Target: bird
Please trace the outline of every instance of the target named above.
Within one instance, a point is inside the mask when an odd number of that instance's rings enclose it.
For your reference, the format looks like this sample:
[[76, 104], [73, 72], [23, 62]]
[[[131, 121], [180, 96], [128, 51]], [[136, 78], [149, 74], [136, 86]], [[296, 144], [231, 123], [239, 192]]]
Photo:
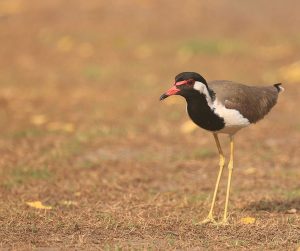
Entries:
[[[175, 82], [172, 87], [160, 96], [160, 100], [163, 100], [170, 96], [179, 95], [186, 99], [187, 107], [187, 112], [191, 120], [198, 126], [212, 133], [219, 153], [219, 170], [208, 216], [198, 224], [204, 224], [211, 223], [219, 225], [228, 225], [228, 206], [233, 168], [234, 159], [234, 138], [236, 133], [240, 130], [263, 119], [276, 104], [280, 92], [285, 91], [281, 83], [268, 86], [251, 86], [226, 80], [220, 80], [206, 81], [204, 77], [195, 72], [182, 72], [175, 77]], [[213, 212], [214, 208], [220, 181], [225, 163], [225, 157], [218, 136], [220, 133], [227, 134], [230, 140], [230, 156], [228, 164], [228, 176], [225, 203], [224, 211], [222, 219], [218, 222], [215, 220]]]

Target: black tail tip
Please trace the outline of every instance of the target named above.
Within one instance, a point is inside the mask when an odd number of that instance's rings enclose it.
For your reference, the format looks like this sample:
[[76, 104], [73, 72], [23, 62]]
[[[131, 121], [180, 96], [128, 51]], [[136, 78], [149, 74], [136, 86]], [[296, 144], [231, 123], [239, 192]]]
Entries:
[[283, 88], [281, 83], [276, 83], [278, 84], [274, 84], [274, 87], [278, 90], [276, 91], [280, 92], [284, 91], [284, 88]]

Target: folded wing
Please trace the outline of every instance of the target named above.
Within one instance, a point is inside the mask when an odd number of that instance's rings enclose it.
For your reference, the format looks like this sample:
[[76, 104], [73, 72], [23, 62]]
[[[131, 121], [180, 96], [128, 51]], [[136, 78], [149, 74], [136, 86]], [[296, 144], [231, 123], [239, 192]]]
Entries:
[[228, 109], [234, 109], [239, 111], [244, 117], [248, 119], [250, 123], [255, 123], [264, 117], [271, 109], [275, 105], [277, 101], [278, 95], [278, 89], [274, 86], [268, 86], [264, 87], [256, 86], [249, 86], [229, 81], [219, 80], [215, 81], [208, 82], [209, 88], [215, 93], [218, 100], [220, 102]]

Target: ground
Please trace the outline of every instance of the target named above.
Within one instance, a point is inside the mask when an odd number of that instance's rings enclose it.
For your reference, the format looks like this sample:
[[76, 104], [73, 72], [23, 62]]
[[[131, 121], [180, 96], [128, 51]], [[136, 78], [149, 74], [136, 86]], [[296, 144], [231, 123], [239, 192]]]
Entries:
[[[36, 248], [94, 250], [144, 249], [149, 250], [222, 250], [226, 249], [269, 250], [294, 250], [300, 247], [300, 156], [299, 152], [300, 132], [300, 69], [299, 2], [291, 1], [242, 1], [219, 1], [212, 3], [205, 1], [126, 1], [107, 2], [103, 1], [3, 0], [0, 4], [0, 130], [0, 247], [16, 250], [26, 250]], [[218, 169], [218, 156], [212, 135], [188, 123], [184, 101], [176, 96], [159, 103], [159, 96], [173, 84], [175, 74], [185, 70], [197, 71], [208, 79], [227, 79], [245, 83], [261, 85], [282, 82], [285, 89], [271, 113], [263, 121], [236, 134], [236, 151], [230, 205], [230, 225], [221, 227], [211, 225], [201, 226], [196, 224], [207, 215]], [[222, 218], [227, 175], [223, 176], [216, 208], [216, 217]], [[40, 201], [47, 208], [38, 209], [26, 203]], [[225, 136], [220, 139], [227, 156], [229, 143]], [[256, 218], [253, 224], [244, 224], [241, 220], [246, 217]]]

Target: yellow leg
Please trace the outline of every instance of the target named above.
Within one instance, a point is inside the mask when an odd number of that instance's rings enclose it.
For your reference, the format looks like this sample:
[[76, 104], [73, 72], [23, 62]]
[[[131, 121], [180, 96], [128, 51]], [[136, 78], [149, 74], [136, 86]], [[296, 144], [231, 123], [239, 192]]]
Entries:
[[215, 222], [214, 218], [213, 217], [213, 211], [216, 199], [218, 189], [221, 176], [222, 176], [222, 173], [225, 161], [224, 155], [219, 141], [218, 136], [216, 133], [213, 133], [214, 137], [219, 153], [219, 171], [216, 183], [212, 201], [210, 210], [208, 215], [206, 219], [204, 219], [201, 223], [203, 224], [211, 222]]
[[232, 134], [230, 137], [230, 159], [228, 165], [228, 179], [227, 188], [226, 197], [224, 213], [223, 220], [219, 223], [222, 224], [227, 224], [228, 221], [227, 216], [228, 205], [230, 190], [231, 183], [231, 179], [233, 168], [233, 164], [234, 146], [234, 140]]

